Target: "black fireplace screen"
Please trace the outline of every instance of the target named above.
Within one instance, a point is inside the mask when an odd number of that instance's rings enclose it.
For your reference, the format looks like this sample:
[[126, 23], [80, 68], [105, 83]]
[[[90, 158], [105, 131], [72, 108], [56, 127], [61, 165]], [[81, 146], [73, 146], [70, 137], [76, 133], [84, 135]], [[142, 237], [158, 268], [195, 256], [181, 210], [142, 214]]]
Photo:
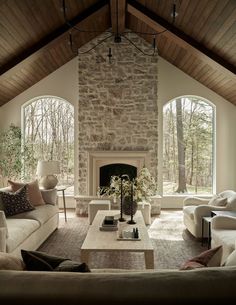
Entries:
[[126, 164], [114, 163], [116, 164], [111, 164], [100, 167], [100, 187], [110, 186], [110, 182], [111, 176], [119, 176], [125, 174], [126, 174], [130, 177], [131, 181], [132, 179], [137, 177], [137, 167], [130, 165]]

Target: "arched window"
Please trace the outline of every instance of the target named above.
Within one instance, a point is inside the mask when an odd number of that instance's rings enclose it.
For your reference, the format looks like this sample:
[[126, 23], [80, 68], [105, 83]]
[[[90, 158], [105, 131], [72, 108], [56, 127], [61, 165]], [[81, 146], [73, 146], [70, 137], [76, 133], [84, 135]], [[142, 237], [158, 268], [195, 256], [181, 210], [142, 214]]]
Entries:
[[74, 194], [74, 107], [68, 102], [58, 97], [50, 96], [44, 96], [32, 100], [23, 106], [23, 124], [24, 146], [31, 155], [28, 161], [25, 159], [24, 171], [24, 175], [27, 180], [34, 178], [36, 174], [37, 160], [56, 160], [60, 161], [60, 174], [58, 177], [59, 183], [68, 187], [66, 193], [69, 194]]
[[208, 102], [200, 97], [188, 96], [184, 96], [175, 99], [166, 104], [163, 108], [163, 195], [190, 193], [188, 194], [209, 194], [213, 193], [214, 169], [214, 120], [215, 114], [214, 107]]

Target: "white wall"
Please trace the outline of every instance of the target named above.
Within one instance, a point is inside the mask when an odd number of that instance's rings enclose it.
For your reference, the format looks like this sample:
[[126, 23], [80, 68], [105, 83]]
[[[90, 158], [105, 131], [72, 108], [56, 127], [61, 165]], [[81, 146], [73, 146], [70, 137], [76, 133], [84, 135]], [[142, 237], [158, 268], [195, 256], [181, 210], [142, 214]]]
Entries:
[[78, 94], [77, 90], [78, 78], [78, 62], [77, 57], [69, 62], [58, 69], [22, 93], [0, 108], [1, 110], [1, 128], [7, 128], [13, 122], [16, 126], [21, 126], [21, 106], [26, 102], [36, 97], [44, 95], [51, 95], [60, 97], [66, 100], [71, 103], [77, 108]]
[[[236, 138], [233, 133], [236, 129], [236, 107], [224, 99], [196, 81], [172, 65], [159, 57], [158, 94], [159, 118], [159, 170], [160, 172], [162, 161], [162, 152], [161, 148], [162, 140], [162, 108], [165, 103], [178, 96], [187, 95], [196, 95], [207, 99], [216, 105], [216, 163], [216, 193], [226, 189], [232, 189], [236, 190]], [[21, 106], [26, 102], [35, 97], [43, 95], [53, 95], [58, 96], [72, 103], [77, 111], [78, 92], [78, 60], [75, 58], [9, 102], [0, 108], [0, 128], [6, 128], [12, 123], [20, 127], [21, 122]], [[173, 208], [182, 207], [182, 198], [176, 199], [176, 197], [170, 196], [162, 199], [162, 207]], [[77, 118], [77, 112], [75, 114], [75, 123]], [[75, 130], [75, 134], [77, 135], [77, 130]], [[75, 136], [75, 140], [77, 141], [77, 136]]]
[[[159, 134], [159, 172], [161, 171], [162, 161], [162, 137], [160, 137], [162, 134], [162, 109], [164, 104], [176, 97], [184, 95], [193, 95], [200, 96], [212, 102], [216, 107], [216, 187], [215, 189], [216, 193], [226, 189], [232, 189], [236, 190], [236, 139], [234, 132], [236, 129], [236, 107], [186, 74], [174, 66], [163, 59], [159, 57], [158, 82], [159, 80], [158, 92]], [[174, 208], [182, 206], [183, 196], [177, 201], [175, 196], [167, 196], [162, 199], [162, 207], [170, 207]], [[161, 180], [159, 180], [159, 184], [161, 184]]]
[[[0, 128], [2, 129], [7, 128], [12, 123], [17, 126], [21, 126], [21, 106], [25, 103], [33, 98], [44, 95], [50, 95], [60, 97], [66, 100], [75, 106], [75, 115], [75, 155], [78, 155], [77, 150], [77, 126], [76, 119], [78, 115], [77, 104], [78, 106], [78, 61], [77, 57], [76, 57], [49, 75], [27, 90], [22, 93], [0, 108]], [[66, 201], [68, 207], [75, 207], [74, 198], [67, 198]], [[75, 157], [75, 168], [78, 168], [77, 164], [77, 160]], [[59, 199], [60, 206], [62, 205], [61, 198]], [[77, 184], [77, 178], [75, 175], [75, 180]]]

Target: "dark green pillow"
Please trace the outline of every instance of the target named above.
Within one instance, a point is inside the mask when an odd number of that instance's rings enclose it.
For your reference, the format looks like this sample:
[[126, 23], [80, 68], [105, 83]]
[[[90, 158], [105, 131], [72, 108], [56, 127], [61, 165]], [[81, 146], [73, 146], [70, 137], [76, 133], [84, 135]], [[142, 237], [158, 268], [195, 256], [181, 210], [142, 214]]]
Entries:
[[90, 270], [88, 266], [84, 263], [80, 264], [77, 262], [71, 261], [70, 259], [51, 255], [49, 255], [45, 253], [37, 251], [31, 251], [21, 250], [21, 254], [26, 267], [26, 270], [33, 271], [58, 271], [79, 272], [90, 272]]
[[79, 264], [79, 263], [74, 261], [68, 260], [66, 260], [59, 264], [54, 270], [55, 271], [73, 272], [91, 272], [89, 268], [86, 263]]

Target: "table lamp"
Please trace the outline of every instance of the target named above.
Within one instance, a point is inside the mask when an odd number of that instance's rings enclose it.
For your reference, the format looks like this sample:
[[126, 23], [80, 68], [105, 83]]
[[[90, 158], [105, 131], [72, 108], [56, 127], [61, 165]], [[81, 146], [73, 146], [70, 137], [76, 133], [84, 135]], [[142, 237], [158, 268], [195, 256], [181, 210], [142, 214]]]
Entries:
[[56, 176], [55, 175], [60, 173], [59, 162], [60, 161], [56, 161], [50, 160], [52, 161], [38, 161], [36, 174], [41, 177], [40, 181], [40, 185], [45, 189], [51, 189], [55, 188], [58, 182], [58, 180]]

